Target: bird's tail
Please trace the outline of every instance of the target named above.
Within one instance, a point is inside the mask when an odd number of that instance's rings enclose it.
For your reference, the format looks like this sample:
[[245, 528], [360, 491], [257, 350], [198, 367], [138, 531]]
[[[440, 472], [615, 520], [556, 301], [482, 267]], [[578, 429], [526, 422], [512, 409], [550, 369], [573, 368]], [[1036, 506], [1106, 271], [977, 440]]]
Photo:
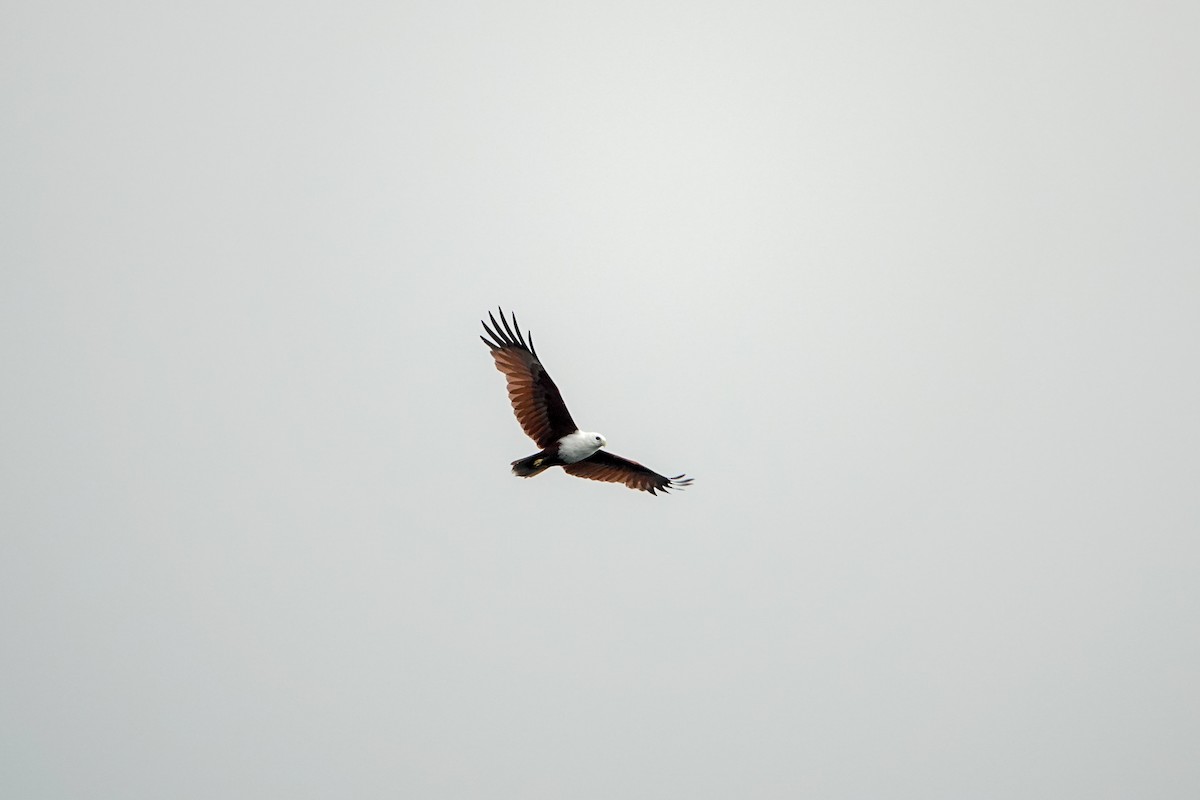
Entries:
[[538, 453], [522, 459], [512, 462], [512, 471], [515, 476], [522, 477], [533, 477], [546, 469], [551, 465], [548, 458], [542, 453]]

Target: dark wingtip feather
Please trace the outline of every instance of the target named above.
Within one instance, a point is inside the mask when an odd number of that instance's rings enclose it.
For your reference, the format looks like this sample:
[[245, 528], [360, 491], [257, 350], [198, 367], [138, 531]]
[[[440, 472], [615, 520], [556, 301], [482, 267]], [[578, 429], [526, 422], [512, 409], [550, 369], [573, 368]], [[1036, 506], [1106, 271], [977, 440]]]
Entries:
[[493, 342], [484, 341], [493, 349], [501, 349], [505, 347], [518, 347], [526, 350], [536, 357], [531, 333], [523, 333], [518, 324], [515, 312], [511, 313], [512, 322], [510, 327], [509, 318], [503, 311], [502, 307], [498, 307], [499, 321], [493, 312], [488, 311], [488, 316], [491, 322], [490, 328], [485, 320], [480, 322], [491, 338]]
[[485, 342], [492, 350], [501, 349], [504, 345], [502, 337], [497, 334], [493, 329], [488, 327], [487, 323], [481, 320], [482, 325], [492, 341], [488, 342], [485, 338]]
[[669, 484], [673, 489], [680, 490], [686, 488], [692, 484], [694, 479], [685, 477], [685, 474], [681, 474], [669, 479]]
[[492, 323], [492, 327], [488, 332], [493, 334], [498, 342], [505, 344], [509, 344], [503, 335], [503, 331], [501, 327], [497, 322], [494, 315], [489, 311], [489, 318]]
[[[513, 331], [510, 327], [507, 319], [501, 310], [500, 318], [506, 332], [511, 342], [515, 345], [519, 343], [519, 335], [513, 333]], [[514, 317], [514, 325], [515, 323], [515, 315]]]
[[525, 349], [529, 349], [528, 345], [525, 340], [525, 337], [523, 336], [516, 317], [515, 312], [510, 312], [512, 318], [513, 326], [516, 332], [516, 337], [519, 342]]

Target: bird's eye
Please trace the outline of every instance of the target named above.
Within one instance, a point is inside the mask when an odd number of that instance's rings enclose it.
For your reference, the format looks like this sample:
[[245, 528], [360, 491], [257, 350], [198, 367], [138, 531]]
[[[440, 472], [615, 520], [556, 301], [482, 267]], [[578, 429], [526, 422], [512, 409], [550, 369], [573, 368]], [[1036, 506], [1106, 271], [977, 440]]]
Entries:
[[597, 442], [599, 442], [601, 437], [597, 436], [593, 439]]

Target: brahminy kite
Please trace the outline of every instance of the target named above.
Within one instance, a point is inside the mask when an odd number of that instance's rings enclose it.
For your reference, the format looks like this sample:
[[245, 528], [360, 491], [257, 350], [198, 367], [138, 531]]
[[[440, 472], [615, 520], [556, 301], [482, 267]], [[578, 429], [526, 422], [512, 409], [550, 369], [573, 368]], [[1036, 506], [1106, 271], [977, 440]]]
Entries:
[[532, 333], [526, 340], [513, 313], [511, 328], [501, 308], [499, 325], [489, 310], [492, 326], [481, 323], [490, 338], [480, 337], [489, 348], [497, 369], [506, 376], [509, 397], [516, 416], [525, 433], [541, 448], [539, 452], [511, 463], [513, 475], [529, 478], [551, 467], [560, 466], [570, 475], [599, 481], [624, 483], [628, 488], [654, 493], [658, 490], [682, 489], [693, 482], [682, 474], [670, 479], [640, 464], [600, 450], [608, 443], [600, 433], [581, 431], [572, 419], [559, 391], [540, 361], [533, 346]]

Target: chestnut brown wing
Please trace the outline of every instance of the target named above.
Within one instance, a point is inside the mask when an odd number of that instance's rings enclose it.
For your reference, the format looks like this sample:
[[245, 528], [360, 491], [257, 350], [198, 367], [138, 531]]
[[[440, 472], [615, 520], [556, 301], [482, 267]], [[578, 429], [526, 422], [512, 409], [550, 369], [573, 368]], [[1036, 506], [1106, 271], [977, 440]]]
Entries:
[[533, 347], [531, 334], [528, 341], [521, 332], [514, 313], [511, 327], [500, 309], [500, 322], [489, 312], [491, 327], [485, 322], [481, 323], [490, 338], [480, 337], [490, 349], [497, 368], [506, 376], [509, 397], [516, 416], [523, 430], [541, 448], [547, 448], [561, 437], [578, 430], [556, 386], [539, 360]]
[[661, 475], [638, 463], [601, 450], [584, 460], [571, 464], [564, 465], [563, 469], [568, 473], [575, 476], [599, 481], [624, 483], [629, 488], [655, 493], [659, 491], [667, 492], [672, 489], [681, 489], [691, 484], [693, 479], [687, 478], [682, 474], [671, 478]]

